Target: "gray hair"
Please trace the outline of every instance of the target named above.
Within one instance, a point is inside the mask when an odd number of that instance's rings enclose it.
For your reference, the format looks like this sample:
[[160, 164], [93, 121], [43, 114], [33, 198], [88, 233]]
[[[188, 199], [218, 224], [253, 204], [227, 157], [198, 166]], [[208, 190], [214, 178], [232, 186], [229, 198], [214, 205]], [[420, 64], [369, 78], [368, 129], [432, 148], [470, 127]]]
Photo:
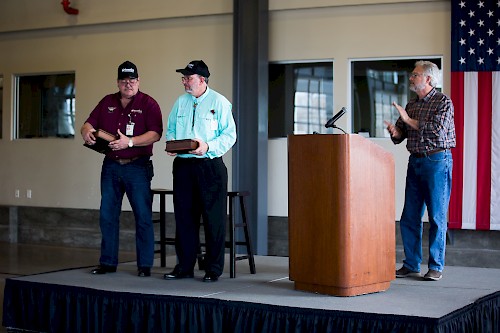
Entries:
[[441, 77], [441, 72], [436, 64], [433, 63], [429, 61], [425, 61], [421, 60], [415, 63], [415, 67], [419, 67], [423, 68], [424, 72], [423, 74], [426, 76], [431, 78], [430, 83], [431, 87], [436, 87]]

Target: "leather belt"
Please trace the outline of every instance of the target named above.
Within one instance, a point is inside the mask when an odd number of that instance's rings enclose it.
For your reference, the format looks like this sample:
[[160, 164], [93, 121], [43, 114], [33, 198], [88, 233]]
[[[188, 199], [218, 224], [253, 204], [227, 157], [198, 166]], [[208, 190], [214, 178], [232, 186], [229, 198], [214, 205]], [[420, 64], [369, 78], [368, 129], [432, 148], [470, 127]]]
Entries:
[[133, 157], [128, 159], [116, 159], [115, 161], [119, 163], [121, 165], [125, 165], [130, 163], [140, 158], [138, 155], [137, 157]]
[[410, 155], [417, 158], [421, 158], [425, 157], [441, 152], [446, 151], [446, 149], [442, 148], [438, 148], [427, 152], [419, 153], [413, 153]]

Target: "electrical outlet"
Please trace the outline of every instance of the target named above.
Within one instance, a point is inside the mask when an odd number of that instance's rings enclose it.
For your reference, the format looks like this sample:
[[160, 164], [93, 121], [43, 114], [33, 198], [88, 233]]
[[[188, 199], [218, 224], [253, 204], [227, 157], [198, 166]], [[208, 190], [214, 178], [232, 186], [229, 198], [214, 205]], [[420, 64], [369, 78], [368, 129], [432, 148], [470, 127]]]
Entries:
[[15, 198], [20, 198], [20, 191], [21, 190], [17, 189], [15, 191]]
[[32, 190], [30, 189], [28, 189], [26, 193], [26, 197], [29, 199], [33, 198], [32, 197]]

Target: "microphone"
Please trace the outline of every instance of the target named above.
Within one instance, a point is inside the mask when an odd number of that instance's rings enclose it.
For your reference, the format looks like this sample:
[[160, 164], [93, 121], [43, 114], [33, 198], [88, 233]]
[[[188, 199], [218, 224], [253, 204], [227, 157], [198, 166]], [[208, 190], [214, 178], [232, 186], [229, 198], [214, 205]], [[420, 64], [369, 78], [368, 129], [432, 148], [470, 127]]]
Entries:
[[335, 127], [335, 123], [340, 117], [346, 113], [346, 109], [345, 107], [341, 107], [343, 108], [338, 112], [329, 120], [327, 122], [325, 125], [326, 128]]

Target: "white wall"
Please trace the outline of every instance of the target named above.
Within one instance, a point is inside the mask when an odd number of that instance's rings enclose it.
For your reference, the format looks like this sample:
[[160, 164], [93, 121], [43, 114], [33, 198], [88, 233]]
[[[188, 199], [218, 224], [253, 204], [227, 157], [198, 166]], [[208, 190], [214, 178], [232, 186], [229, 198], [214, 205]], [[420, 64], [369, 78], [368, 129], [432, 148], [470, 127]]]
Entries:
[[[47, 139], [11, 140], [13, 100], [12, 79], [15, 74], [76, 71], [76, 132], [102, 95], [116, 91], [116, 68], [124, 60], [131, 60], [138, 65], [141, 78], [141, 90], [154, 96], [160, 104], [165, 120], [176, 97], [183, 92], [176, 68], [184, 67], [189, 60], [203, 58], [212, 72], [210, 86], [232, 100], [232, 0], [194, 0], [190, 2], [155, 0], [140, 3], [130, 0], [102, 0], [71, 1], [71, 5], [81, 11], [76, 17], [64, 13], [59, 1], [47, 2], [23, 0], [1, 0], [0, 5], [0, 73], [5, 78], [3, 110], [3, 137], [0, 141], [0, 205], [21, 205], [96, 209], [99, 205], [99, 177], [101, 156], [82, 147], [80, 135], [73, 140]], [[345, 105], [349, 111], [349, 60], [358, 58], [444, 56], [444, 93], [449, 89], [450, 25], [450, 1], [422, 0], [413, 1], [369, 0], [270, 0], [269, 44], [269, 61], [334, 60], [334, 111]], [[287, 216], [286, 139], [269, 141], [269, 216]], [[407, 153], [404, 145], [394, 146], [387, 138], [373, 140], [394, 154], [396, 163], [396, 215], [399, 219], [404, 191]], [[163, 141], [155, 145], [155, 176], [152, 187], [171, 187], [171, 159], [163, 151]], [[338, 122], [342, 128], [349, 130], [350, 118], [349, 113]], [[231, 154], [226, 154], [225, 161], [231, 171]], [[21, 198], [14, 198], [15, 189], [21, 189]], [[26, 198], [26, 189], [32, 189], [32, 199]]]

